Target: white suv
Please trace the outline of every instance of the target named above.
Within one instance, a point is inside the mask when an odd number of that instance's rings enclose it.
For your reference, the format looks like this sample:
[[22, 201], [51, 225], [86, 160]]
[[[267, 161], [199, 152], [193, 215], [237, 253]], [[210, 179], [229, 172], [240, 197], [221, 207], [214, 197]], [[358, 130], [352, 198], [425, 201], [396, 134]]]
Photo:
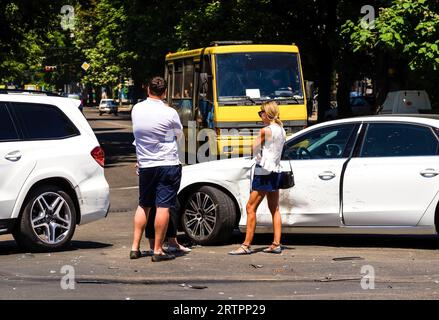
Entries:
[[109, 186], [104, 176], [104, 154], [95, 135], [85, 118], [76, 106], [76, 101], [69, 98], [35, 95], [0, 94], [0, 234], [11, 233], [19, 245], [34, 251], [49, 251], [62, 248], [71, 240], [77, 224], [84, 224], [107, 216], [109, 208]]

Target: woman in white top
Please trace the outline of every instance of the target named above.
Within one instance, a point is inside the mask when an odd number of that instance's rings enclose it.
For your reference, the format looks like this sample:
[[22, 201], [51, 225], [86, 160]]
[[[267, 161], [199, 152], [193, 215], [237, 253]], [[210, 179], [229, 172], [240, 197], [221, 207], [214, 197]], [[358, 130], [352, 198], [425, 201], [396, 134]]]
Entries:
[[256, 226], [256, 212], [258, 207], [266, 195], [269, 209], [272, 215], [274, 235], [273, 243], [269, 247], [263, 251], [269, 253], [281, 253], [281, 246], [280, 242], [281, 236], [281, 217], [279, 209], [279, 186], [281, 175], [280, 159], [285, 141], [286, 134], [279, 116], [279, 107], [275, 101], [263, 103], [258, 114], [266, 126], [260, 130], [259, 134], [253, 145], [253, 151], [256, 156], [256, 164], [251, 188], [252, 190], [246, 207], [247, 215], [247, 223], [246, 236], [242, 245], [237, 249], [228, 254], [239, 255], [252, 253], [250, 246], [253, 239]]

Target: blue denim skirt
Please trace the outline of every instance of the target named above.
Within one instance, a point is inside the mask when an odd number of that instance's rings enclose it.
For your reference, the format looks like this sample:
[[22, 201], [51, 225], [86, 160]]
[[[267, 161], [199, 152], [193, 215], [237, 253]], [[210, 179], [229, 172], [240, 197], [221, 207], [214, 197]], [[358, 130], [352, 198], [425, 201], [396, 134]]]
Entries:
[[279, 190], [279, 186], [281, 181], [281, 173], [279, 172], [272, 172], [265, 174], [258, 174], [258, 171], [262, 171], [256, 169], [261, 168], [258, 164], [257, 166], [256, 164], [255, 173], [252, 180], [252, 185], [251, 187], [252, 191], [260, 191], [271, 192]]

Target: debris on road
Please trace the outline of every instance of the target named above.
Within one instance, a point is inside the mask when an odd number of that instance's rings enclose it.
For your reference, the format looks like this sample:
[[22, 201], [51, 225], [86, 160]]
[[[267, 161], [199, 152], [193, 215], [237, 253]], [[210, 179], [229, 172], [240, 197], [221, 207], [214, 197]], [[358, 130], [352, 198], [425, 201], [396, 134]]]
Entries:
[[252, 264], [249, 265], [256, 269], [261, 268], [263, 268], [263, 265], [259, 265], [258, 263], [258, 265]]

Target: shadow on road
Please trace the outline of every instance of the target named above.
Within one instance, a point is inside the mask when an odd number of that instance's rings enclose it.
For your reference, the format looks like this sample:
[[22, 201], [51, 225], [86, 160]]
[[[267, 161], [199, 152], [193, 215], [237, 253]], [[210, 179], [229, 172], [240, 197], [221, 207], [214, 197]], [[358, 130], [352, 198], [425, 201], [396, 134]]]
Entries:
[[68, 247], [63, 251], [69, 251], [82, 249], [86, 250], [95, 249], [99, 249], [111, 247], [113, 246], [113, 244], [107, 243], [97, 242], [91, 241], [87, 241], [73, 240]]
[[113, 117], [109, 117], [93, 118], [87, 118], [88, 121], [109, 121], [113, 120], [122, 121], [131, 121], [131, 117], [129, 116], [111, 116]]
[[[85, 250], [90, 250], [97, 249], [108, 248], [113, 246], [113, 244], [98, 242], [91, 241], [87, 241], [73, 240], [67, 247], [62, 249], [54, 252], [66, 252], [84, 249]], [[7, 241], [0, 241], [0, 256], [4, 255], [8, 255], [33, 252], [28, 250], [23, 249], [18, 246], [15, 241], [11, 240]]]
[[[391, 248], [412, 249], [439, 250], [439, 238], [436, 236], [426, 236], [376, 235], [340, 235], [296, 234], [283, 234], [281, 242], [284, 248], [294, 250], [294, 246], [319, 246], [343, 248]], [[253, 245], [270, 245], [272, 241], [272, 234], [256, 234], [254, 240]], [[239, 244], [244, 242], [245, 234], [235, 233], [230, 242]]]
[[104, 131], [118, 131], [121, 129], [119, 128], [96, 128], [92, 130], [96, 133], [94, 134]]

